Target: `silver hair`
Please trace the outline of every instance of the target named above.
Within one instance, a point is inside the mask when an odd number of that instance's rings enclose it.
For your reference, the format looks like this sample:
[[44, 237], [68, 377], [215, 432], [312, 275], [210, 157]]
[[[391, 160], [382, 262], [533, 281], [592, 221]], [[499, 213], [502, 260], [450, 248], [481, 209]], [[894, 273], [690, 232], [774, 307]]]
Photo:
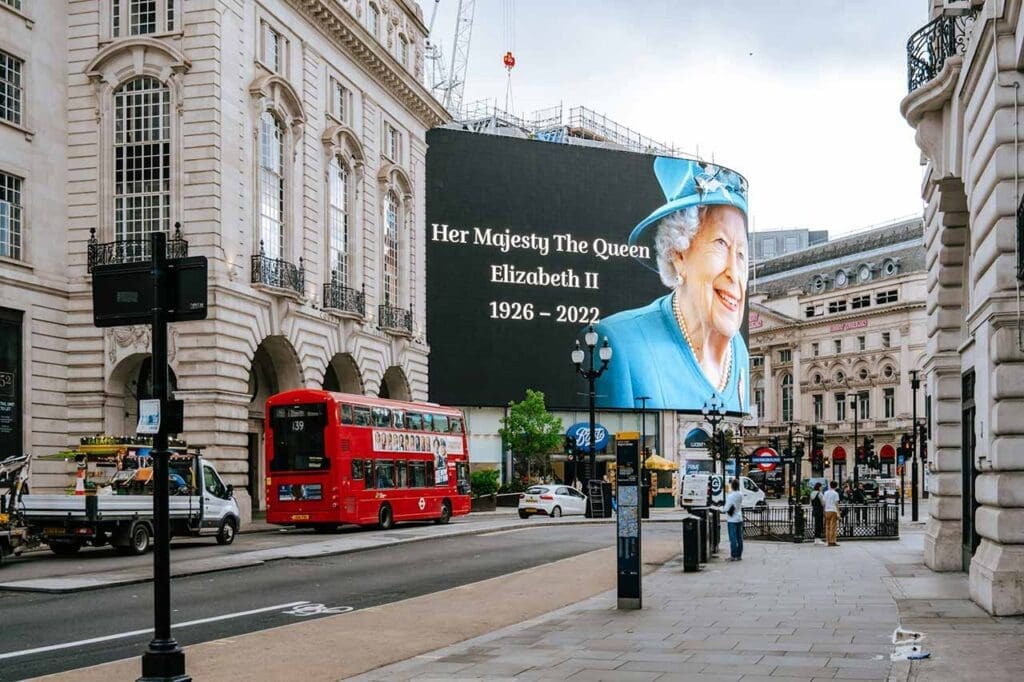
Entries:
[[659, 221], [654, 242], [656, 252], [658, 271], [662, 282], [668, 287], [673, 289], [678, 285], [676, 269], [673, 264], [673, 254], [678, 253], [684, 253], [689, 247], [701, 224], [707, 211], [708, 206], [692, 206], [673, 212]]

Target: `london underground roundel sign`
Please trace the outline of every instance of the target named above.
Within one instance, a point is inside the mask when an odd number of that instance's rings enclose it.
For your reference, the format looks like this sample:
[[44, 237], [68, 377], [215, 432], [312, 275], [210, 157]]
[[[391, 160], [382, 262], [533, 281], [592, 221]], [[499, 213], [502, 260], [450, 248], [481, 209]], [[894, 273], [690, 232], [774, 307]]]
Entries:
[[756, 448], [751, 454], [750, 461], [762, 471], [773, 471], [781, 460], [778, 452], [772, 448], [767, 446]]

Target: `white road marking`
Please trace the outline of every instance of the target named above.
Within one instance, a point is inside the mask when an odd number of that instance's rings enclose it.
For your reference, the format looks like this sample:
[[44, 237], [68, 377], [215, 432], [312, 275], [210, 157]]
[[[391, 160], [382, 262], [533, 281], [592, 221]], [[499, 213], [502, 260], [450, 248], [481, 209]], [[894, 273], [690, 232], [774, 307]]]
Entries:
[[321, 603], [309, 603], [302, 605], [298, 605], [287, 611], [281, 612], [286, 615], [290, 615], [302, 617], [324, 614], [338, 614], [347, 613], [353, 611], [355, 607], [347, 606], [342, 606], [328, 607]]
[[[113, 640], [133, 637], [153, 633], [153, 628], [137, 630], [71, 642], [0, 654], [0, 660], [8, 659], [59, 650], [66, 649]], [[172, 629], [180, 628], [237, 618], [264, 612], [294, 607], [310, 603], [307, 601], [298, 601], [261, 608], [190, 621], [172, 625]]]
[[515, 528], [506, 530], [502, 530], [479, 534], [479, 537], [490, 537], [500, 535], [525, 531], [532, 530], [540, 526], [530, 527]]

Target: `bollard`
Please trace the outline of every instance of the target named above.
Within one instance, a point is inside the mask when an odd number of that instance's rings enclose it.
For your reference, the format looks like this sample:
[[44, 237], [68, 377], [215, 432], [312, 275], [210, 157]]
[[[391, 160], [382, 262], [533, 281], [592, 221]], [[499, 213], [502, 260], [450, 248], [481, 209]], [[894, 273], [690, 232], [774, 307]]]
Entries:
[[804, 539], [805, 525], [805, 516], [803, 507], [799, 505], [794, 507], [793, 542], [796, 543], [802, 543]]
[[699, 570], [700, 566], [701, 523], [699, 518], [695, 516], [688, 516], [682, 520], [682, 532], [683, 564], [684, 572], [695, 572]]

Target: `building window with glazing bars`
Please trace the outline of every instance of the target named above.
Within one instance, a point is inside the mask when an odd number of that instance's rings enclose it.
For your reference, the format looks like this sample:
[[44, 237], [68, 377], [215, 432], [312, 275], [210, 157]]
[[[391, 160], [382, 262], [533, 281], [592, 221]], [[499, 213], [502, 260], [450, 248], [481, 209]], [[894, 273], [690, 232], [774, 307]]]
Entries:
[[815, 422], [820, 424], [824, 419], [824, 396], [820, 394], [813, 395], [813, 409]]
[[279, 74], [283, 72], [284, 68], [286, 42], [281, 34], [277, 31], [267, 22], [262, 22], [261, 35], [260, 60], [264, 66], [273, 72]]
[[351, 104], [351, 94], [349, 90], [336, 80], [331, 78], [331, 113], [340, 122], [351, 125], [349, 115]]
[[399, 247], [398, 216], [399, 206], [398, 197], [395, 191], [389, 189], [385, 195], [384, 218], [384, 247], [383, 278], [384, 304], [388, 306], [397, 307], [399, 298]]
[[898, 301], [898, 290], [887, 290], [889, 291], [878, 292], [876, 295], [876, 304], [892, 303]]
[[175, 0], [111, 0], [111, 33], [114, 38], [125, 36], [135, 36], [174, 31], [176, 25]]
[[0, 172], [0, 257], [20, 260], [22, 256], [22, 178], [2, 172]]
[[259, 186], [260, 236], [263, 255], [273, 259], [283, 258], [284, 246], [285, 177], [283, 172], [284, 146], [284, 135], [282, 127], [272, 113], [265, 111], [260, 118], [259, 151]]
[[339, 162], [337, 158], [332, 158], [329, 165], [330, 184], [329, 193], [329, 224], [331, 281], [341, 286], [349, 287], [348, 249], [349, 233], [348, 176], [348, 168]]
[[757, 387], [754, 391], [754, 403], [756, 407], [757, 415], [759, 419], [763, 420], [767, 417], [764, 412], [764, 391], [763, 387]]
[[857, 394], [857, 400], [859, 408], [859, 419], [865, 420], [870, 418], [870, 393], [865, 391]]
[[793, 420], [793, 382], [792, 375], [787, 374], [782, 378], [781, 391], [782, 422], [788, 422]]
[[834, 342], [834, 351], [837, 355], [842, 353], [842, 339], [834, 339], [833, 344]]
[[881, 344], [882, 348], [891, 348], [891, 332], [881, 332]]
[[870, 295], [862, 295], [860, 296], [856, 296], [851, 299], [851, 309], [859, 309], [871, 306], [870, 305]]
[[885, 388], [883, 392], [884, 410], [884, 418], [890, 419], [895, 417], [895, 388]]
[[23, 109], [23, 61], [3, 51], [0, 51], [0, 119], [18, 125], [22, 125]]
[[843, 300], [830, 301], [828, 304], [828, 313], [833, 314], [845, 312], [847, 308], [847, 302], [844, 298]]
[[846, 408], [845, 393], [837, 392], [834, 396], [835, 401], [836, 421], [844, 421], [846, 418]]
[[0, 3], [5, 4], [10, 7], [21, 12], [22, 8], [22, 0], [0, 0]]
[[376, 4], [371, 2], [369, 5], [368, 21], [369, 29], [372, 35], [379, 40], [380, 38], [380, 22], [381, 16], [380, 11]]
[[385, 154], [390, 161], [397, 164], [401, 164], [400, 152], [401, 154], [401, 133], [391, 124], [384, 122], [384, 146]]
[[171, 162], [170, 91], [157, 79], [146, 76], [132, 79], [118, 88], [114, 96], [115, 117], [114, 122], [114, 223], [115, 241], [130, 240], [138, 244], [140, 251], [136, 257], [147, 258], [144, 236], [155, 231], [168, 231], [170, 224], [171, 192], [170, 183]]
[[811, 347], [813, 357], [818, 357], [820, 354], [820, 349], [819, 342], [812, 342]]
[[408, 68], [409, 52], [409, 44], [407, 38], [403, 35], [399, 35], [399, 52], [398, 56], [402, 66]]

